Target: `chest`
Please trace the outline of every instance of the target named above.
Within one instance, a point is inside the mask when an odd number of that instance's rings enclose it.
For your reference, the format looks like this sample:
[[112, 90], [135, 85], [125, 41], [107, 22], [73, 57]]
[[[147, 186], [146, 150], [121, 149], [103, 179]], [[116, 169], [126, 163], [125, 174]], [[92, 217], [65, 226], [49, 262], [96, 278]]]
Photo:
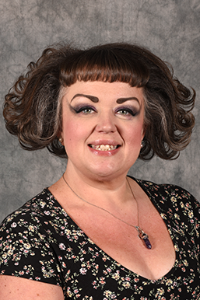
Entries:
[[106, 213], [102, 211], [96, 211], [94, 208], [71, 211], [71, 217], [91, 240], [110, 257], [123, 266], [137, 274], [149, 279], [158, 279], [170, 271], [174, 264], [175, 260], [175, 253], [174, 246], [166, 226], [162, 219], [153, 206], [143, 211], [143, 215], [140, 220], [142, 229], [148, 234], [150, 241], [152, 245], [152, 249], [147, 249], [143, 241], [138, 237], [138, 233], [136, 229]]

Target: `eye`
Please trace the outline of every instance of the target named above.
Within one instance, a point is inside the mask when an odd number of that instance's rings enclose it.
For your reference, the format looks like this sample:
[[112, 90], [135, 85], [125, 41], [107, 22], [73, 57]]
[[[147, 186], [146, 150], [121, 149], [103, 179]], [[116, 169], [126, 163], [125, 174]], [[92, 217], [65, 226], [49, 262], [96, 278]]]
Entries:
[[118, 108], [116, 112], [117, 115], [128, 117], [129, 116], [136, 116], [138, 114], [138, 110], [137, 110], [133, 108], [129, 108], [125, 107], [127, 108]]
[[89, 107], [86, 107], [81, 109], [80, 108], [79, 113], [81, 112], [85, 114], [90, 114], [95, 111], [93, 109]]
[[126, 109], [122, 109], [117, 111], [118, 114], [127, 115], [131, 114], [133, 113], [129, 113], [131, 112]]
[[94, 113], [96, 111], [94, 107], [86, 105], [82, 106], [78, 106], [74, 107], [71, 106], [71, 108], [76, 114], [80, 114], [81, 113], [85, 115]]

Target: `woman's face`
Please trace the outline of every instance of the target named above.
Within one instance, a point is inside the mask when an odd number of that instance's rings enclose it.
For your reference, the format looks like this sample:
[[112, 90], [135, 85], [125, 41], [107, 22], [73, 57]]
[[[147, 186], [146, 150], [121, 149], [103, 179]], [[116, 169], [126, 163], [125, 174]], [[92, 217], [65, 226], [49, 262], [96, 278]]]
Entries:
[[94, 82], [89, 81], [87, 82], [79, 81], [67, 88], [63, 98], [62, 109], [63, 109], [62, 130], [61, 134], [68, 157], [68, 163], [67, 168], [71, 173], [75, 172], [91, 178], [95, 178], [99, 180], [111, 179], [121, 175], [127, 174], [128, 170], [135, 162], [138, 157], [141, 147], [141, 142], [143, 138], [144, 104], [142, 88], [132, 87], [127, 83], [117, 82], [112, 83], [96, 81]]

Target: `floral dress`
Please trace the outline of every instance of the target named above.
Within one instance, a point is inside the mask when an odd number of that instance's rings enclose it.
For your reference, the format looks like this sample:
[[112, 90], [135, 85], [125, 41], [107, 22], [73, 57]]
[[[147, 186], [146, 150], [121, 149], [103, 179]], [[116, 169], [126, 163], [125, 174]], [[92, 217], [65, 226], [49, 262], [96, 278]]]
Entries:
[[0, 228], [0, 274], [12, 275], [61, 286], [64, 294], [65, 298], [97, 300], [115, 299], [119, 300], [180, 299], [200, 299], [200, 223], [200, 204], [186, 191], [174, 185], [159, 185], [149, 182], [135, 179], [148, 196], [160, 214], [166, 225], [175, 247], [176, 259], [173, 268], [164, 276], [157, 280], [149, 280], [129, 270], [114, 260], [98, 247], [74, 222], [56, 200], [49, 190], [45, 189], [38, 195], [26, 203], [3, 221]]

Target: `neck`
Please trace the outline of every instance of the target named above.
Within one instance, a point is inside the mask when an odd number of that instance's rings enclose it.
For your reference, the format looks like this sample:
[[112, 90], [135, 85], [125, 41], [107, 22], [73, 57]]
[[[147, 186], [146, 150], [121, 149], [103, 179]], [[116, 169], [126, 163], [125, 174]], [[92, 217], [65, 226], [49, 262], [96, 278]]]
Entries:
[[82, 169], [77, 168], [69, 159], [66, 168], [65, 175], [76, 180], [80, 180], [92, 187], [94, 186], [95, 187], [99, 189], [115, 189], [119, 186], [124, 182], [126, 181], [127, 171], [121, 170], [114, 172], [108, 168], [107, 172], [98, 170], [94, 172], [91, 172], [91, 170], [86, 168]]
[[84, 197], [93, 202], [95, 198], [95, 203], [101, 203], [109, 201], [110, 205], [113, 202], [119, 206], [127, 203], [130, 199], [132, 202], [132, 196], [129, 188], [127, 184], [126, 174], [116, 177], [115, 179], [111, 178], [98, 178], [86, 176], [78, 171], [72, 170], [67, 168], [64, 174], [65, 178], [69, 184], [76, 192], [78, 194], [84, 198]]

